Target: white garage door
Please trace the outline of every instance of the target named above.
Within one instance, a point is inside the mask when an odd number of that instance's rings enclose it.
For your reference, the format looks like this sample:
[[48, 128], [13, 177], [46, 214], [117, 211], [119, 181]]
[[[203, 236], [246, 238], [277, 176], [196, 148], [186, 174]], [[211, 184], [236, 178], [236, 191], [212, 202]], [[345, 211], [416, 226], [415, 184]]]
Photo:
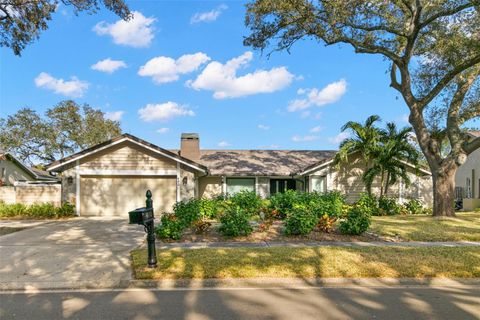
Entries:
[[145, 194], [148, 189], [152, 190], [153, 198], [153, 204], [156, 216], [159, 217], [162, 212], [171, 212], [176, 199], [176, 177], [156, 177], [134, 176], [82, 176], [80, 180], [80, 214], [87, 216], [128, 216], [128, 211], [145, 206]]

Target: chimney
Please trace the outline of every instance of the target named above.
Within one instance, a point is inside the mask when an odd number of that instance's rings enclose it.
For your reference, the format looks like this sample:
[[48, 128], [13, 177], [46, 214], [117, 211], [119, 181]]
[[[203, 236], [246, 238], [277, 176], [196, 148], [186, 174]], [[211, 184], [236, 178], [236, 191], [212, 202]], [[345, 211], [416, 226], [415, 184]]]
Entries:
[[181, 156], [191, 160], [196, 161], [200, 159], [199, 136], [197, 133], [182, 133], [181, 136], [181, 145], [180, 154]]

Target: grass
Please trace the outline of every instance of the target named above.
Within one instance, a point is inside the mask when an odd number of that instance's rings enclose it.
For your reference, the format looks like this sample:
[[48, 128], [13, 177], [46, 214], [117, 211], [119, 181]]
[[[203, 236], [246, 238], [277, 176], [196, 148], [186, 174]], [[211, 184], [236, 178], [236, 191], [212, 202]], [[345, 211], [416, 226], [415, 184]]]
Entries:
[[137, 279], [197, 279], [220, 278], [285, 278], [344, 277], [348, 278], [397, 277], [428, 278], [434, 277], [449, 278], [469, 278], [480, 277], [480, 248], [476, 247], [363, 247], [355, 248], [333, 247], [269, 247], [271, 248], [185, 249], [177, 249], [161, 250], [157, 253], [158, 261], [158, 267], [154, 269], [146, 268], [147, 253], [145, 249], [132, 250], [132, 257], [134, 273]]
[[433, 218], [432, 216], [422, 215], [396, 216], [372, 217], [372, 224], [369, 231], [382, 236], [393, 237], [398, 237], [406, 241], [480, 241], [480, 212], [463, 212], [457, 214], [457, 218]]

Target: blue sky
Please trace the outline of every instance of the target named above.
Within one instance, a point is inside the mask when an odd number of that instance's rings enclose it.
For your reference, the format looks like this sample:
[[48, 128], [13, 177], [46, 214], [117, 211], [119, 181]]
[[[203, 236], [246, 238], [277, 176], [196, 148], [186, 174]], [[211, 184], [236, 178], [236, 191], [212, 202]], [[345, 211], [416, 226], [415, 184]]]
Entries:
[[405, 118], [408, 110], [400, 96], [388, 86], [387, 64], [380, 56], [358, 55], [348, 46], [327, 47], [312, 40], [301, 41], [292, 48], [291, 53], [277, 51], [269, 57], [242, 45], [242, 39], [249, 33], [244, 25], [245, 3], [238, 1], [127, 1], [136, 18], [127, 24], [119, 21], [118, 17], [105, 9], [94, 15], [82, 14], [75, 16], [69, 8], [61, 5], [46, 31], [18, 57], [6, 48], [0, 48], [0, 117], [5, 117], [24, 107], [30, 107], [42, 113], [63, 99], [72, 99], [82, 104], [86, 103], [107, 113], [109, 117], [119, 119], [123, 130], [165, 148], [178, 148], [181, 132], [196, 132], [200, 134], [202, 148], [215, 149], [221, 148], [244, 149], [334, 149], [338, 147], [340, 127], [349, 120], [362, 121], [371, 114], [378, 114], [386, 121], [396, 121], [400, 126], [407, 125]]

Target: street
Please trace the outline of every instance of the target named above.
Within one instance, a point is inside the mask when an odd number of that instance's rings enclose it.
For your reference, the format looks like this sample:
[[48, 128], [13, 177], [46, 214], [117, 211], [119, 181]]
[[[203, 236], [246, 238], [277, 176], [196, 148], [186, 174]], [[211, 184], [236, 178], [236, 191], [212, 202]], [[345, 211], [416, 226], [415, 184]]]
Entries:
[[426, 286], [385, 286], [377, 287], [344, 286], [340, 287], [307, 287], [294, 289], [282, 288], [213, 288], [153, 290], [141, 289], [45, 291], [27, 293], [21, 292], [2, 292], [0, 296], [0, 316], [2, 320], [13, 319], [176, 319], [338, 319], [480, 319], [480, 288], [475, 286], [432, 287]]

